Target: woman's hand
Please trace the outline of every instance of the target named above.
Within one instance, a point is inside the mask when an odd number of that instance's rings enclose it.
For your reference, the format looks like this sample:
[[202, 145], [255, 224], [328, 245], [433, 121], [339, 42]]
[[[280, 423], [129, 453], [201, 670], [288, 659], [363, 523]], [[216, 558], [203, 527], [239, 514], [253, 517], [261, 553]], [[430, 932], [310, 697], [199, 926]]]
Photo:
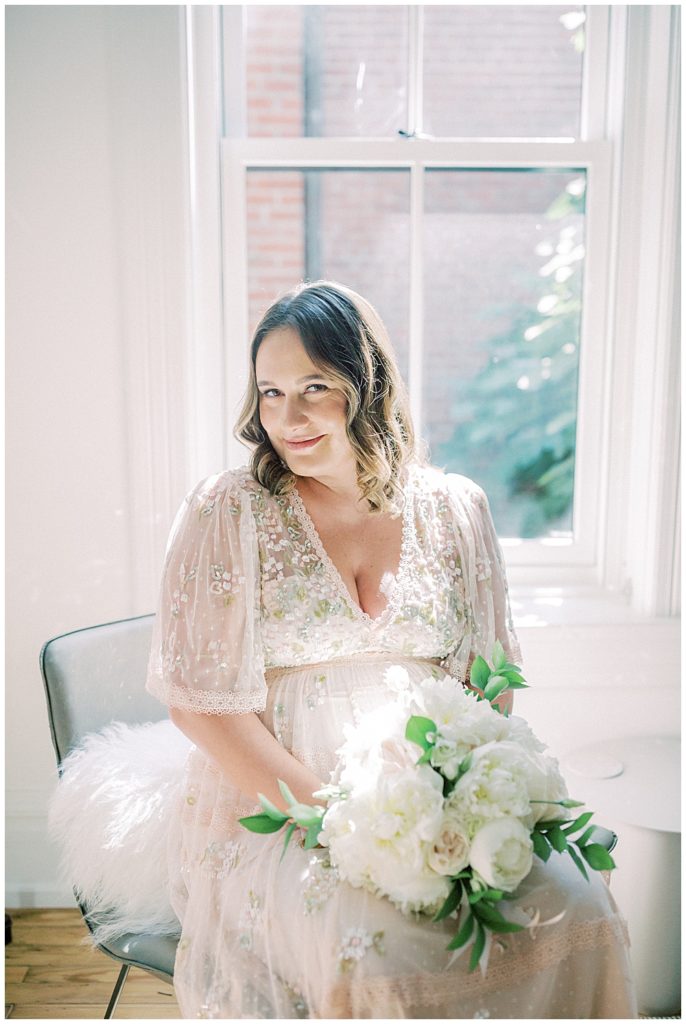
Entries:
[[213, 760], [231, 782], [244, 794], [258, 804], [258, 793], [262, 793], [281, 810], [286, 811], [286, 804], [277, 783], [282, 778], [299, 802], [310, 804], [319, 802], [312, 795], [325, 786], [318, 776], [289, 753], [275, 738], [254, 712], [238, 715], [211, 715], [170, 708], [170, 719], [194, 744]]

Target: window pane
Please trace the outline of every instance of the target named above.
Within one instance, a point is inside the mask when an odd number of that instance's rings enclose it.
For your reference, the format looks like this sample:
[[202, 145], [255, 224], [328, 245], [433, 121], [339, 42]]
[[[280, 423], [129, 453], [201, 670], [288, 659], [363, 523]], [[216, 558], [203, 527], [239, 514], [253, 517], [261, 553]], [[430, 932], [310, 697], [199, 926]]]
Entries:
[[441, 170], [427, 172], [425, 195], [425, 345], [423, 399], [423, 434], [430, 443], [433, 463], [475, 479], [487, 492], [499, 534], [510, 537], [571, 537], [584, 241], [585, 171]]
[[470, 137], [579, 137], [585, 14], [583, 6], [504, 5], [500, 6], [450, 5], [424, 8], [424, 132], [437, 136]]
[[247, 184], [249, 319], [251, 336], [263, 311], [277, 296], [303, 280], [329, 279], [340, 282], [363, 295], [377, 308], [388, 330], [404, 376], [407, 368], [409, 305], [409, 228], [410, 187], [408, 171], [310, 170], [249, 170]]
[[248, 136], [394, 136], [407, 125], [408, 8], [400, 6], [261, 6], [252, 4], [245, 7], [247, 27], [246, 72]]

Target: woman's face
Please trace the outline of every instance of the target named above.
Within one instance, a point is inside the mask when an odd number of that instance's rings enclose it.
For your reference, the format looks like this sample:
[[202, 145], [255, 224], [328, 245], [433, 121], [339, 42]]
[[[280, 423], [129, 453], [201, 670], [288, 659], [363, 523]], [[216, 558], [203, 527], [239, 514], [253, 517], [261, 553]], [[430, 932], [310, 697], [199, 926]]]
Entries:
[[346, 397], [331, 378], [311, 361], [296, 330], [288, 326], [271, 331], [261, 343], [256, 356], [256, 374], [259, 396], [259, 411], [261, 423], [276, 451], [292, 472], [299, 476], [325, 478], [347, 469], [356, 461], [346, 433]]

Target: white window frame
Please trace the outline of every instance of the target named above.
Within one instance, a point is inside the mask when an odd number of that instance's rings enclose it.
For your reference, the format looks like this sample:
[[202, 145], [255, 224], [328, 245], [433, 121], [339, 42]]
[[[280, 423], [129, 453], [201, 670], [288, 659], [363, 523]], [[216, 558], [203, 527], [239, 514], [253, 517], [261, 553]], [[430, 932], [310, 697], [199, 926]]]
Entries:
[[[574, 620], [574, 598], [583, 617], [595, 621], [653, 614], [674, 614], [677, 597], [674, 575], [656, 563], [659, 552], [678, 545], [675, 503], [679, 497], [669, 474], [675, 470], [673, 454], [654, 482], [671, 502], [660, 520], [651, 571], [632, 573], [628, 545], [656, 520], [646, 500], [634, 504], [627, 529], [619, 491], [622, 479], [635, 481], [643, 469], [633, 457], [631, 435], [617, 439], [617, 413], [632, 407], [632, 427], [638, 426], [631, 398], [647, 383], [615, 379], [622, 348], [629, 344], [638, 363], [645, 348], [634, 327], [627, 342], [626, 301], [637, 302], [622, 285], [628, 256], [619, 243], [646, 223], [622, 195], [623, 180], [646, 143], [637, 117], [631, 118], [632, 75], [652, 74], [654, 93], [647, 101], [670, 103], [663, 133], [653, 131], [650, 145], [665, 148], [665, 134], [674, 124], [673, 68], [664, 82], [655, 70], [664, 59], [665, 40], [674, 34], [675, 8], [639, 8], [587, 5], [589, 37], [584, 68], [585, 96], [581, 141], [401, 139], [243, 139], [245, 100], [242, 90], [243, 28], [241, 7], [186, 7], [196, 62], [219, 60], [224, 80], [205, 74], [205, 91], [189, 90], [189, 104], [207, 110], [208, 90], [224, 118], [189, 133], [209, 172], [204, 181], [196, 166], [196, 206], [201, 209], [194, 237], [205, 237], [203, 264], [210, 267], [214, 284], [221, 278], [222, 310], [222, 360], [217, 358], [216, 345], [195, 329], [191, 343], [193, 364], [204, 361], [204, 378], [211, 381], [218, 400], [209, 412], [205, 394], [195, 393], [195, 408], [206, 410], [199, 436], [222, 438], [223, 464], [245, 463], [246, 451], [230, 435], [246, 381], [245, 341], [247, 334], [245, 183], [250, 167], [406, 167], [411, 174], [412, 274], [410, 389], [414, 415], [419, 414], [422, 322], [419, 230], [424, 167], [578, 167], [587, 171], [585, 280], [580, 350], [577, 455], [574, 516], [576, 540], [571, 543], [503, 539], [512, 594], [521, 595], [525, 612], [539, 599], [545, 606], [545, 621], [556, 621], [552, 609], [561, 608], [559, 621]], [[653, 422], [664, 412], [660, 404], [669, 391], [668, 424], [678, 423], [669, 376], [674, 370], [674, 326], [662, 322], [660, 377], [650, 395]], [[667, 231], [645, 255], [645, 268], [651, 274], [651, 257], [662, 275], [674, 276], [673, 239]], [[422, 12], [413, 5], [410, 53], [417, 55]], [[670, 190], [662, 207], [668, 210], [677, 202]], [[221, 165], [221, 183], [217, 186], [217, 159]], [[672, 46], [672, 61], [678, 61], [678, 47]], [[666, 290], [655, 283], [655, 298]], [[217, 224], [221, 218], [221, 240], [217, 242]], [[642, 50], [639, 43], [645, 36], [650, 41]], [[646, 193], [650, 182], [638, 181]], [[234, 138], [223, 129], [230, 123]], [[221, 400], [217, 381], [224, 383]]]

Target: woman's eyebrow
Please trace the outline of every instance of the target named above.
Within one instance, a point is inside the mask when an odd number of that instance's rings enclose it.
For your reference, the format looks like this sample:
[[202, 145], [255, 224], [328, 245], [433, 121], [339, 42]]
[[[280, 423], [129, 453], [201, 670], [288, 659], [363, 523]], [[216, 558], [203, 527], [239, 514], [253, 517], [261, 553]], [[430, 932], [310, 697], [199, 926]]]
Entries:
[[[298, 384], [303, 383], [307, 381], [316, 380], [322, 379], [323, 374], [312, 374], [300, 378], [294, 383]], [[258, 386], [276, 386], [273, 382], [265, 380], [260, 380], [256, 382]]]

